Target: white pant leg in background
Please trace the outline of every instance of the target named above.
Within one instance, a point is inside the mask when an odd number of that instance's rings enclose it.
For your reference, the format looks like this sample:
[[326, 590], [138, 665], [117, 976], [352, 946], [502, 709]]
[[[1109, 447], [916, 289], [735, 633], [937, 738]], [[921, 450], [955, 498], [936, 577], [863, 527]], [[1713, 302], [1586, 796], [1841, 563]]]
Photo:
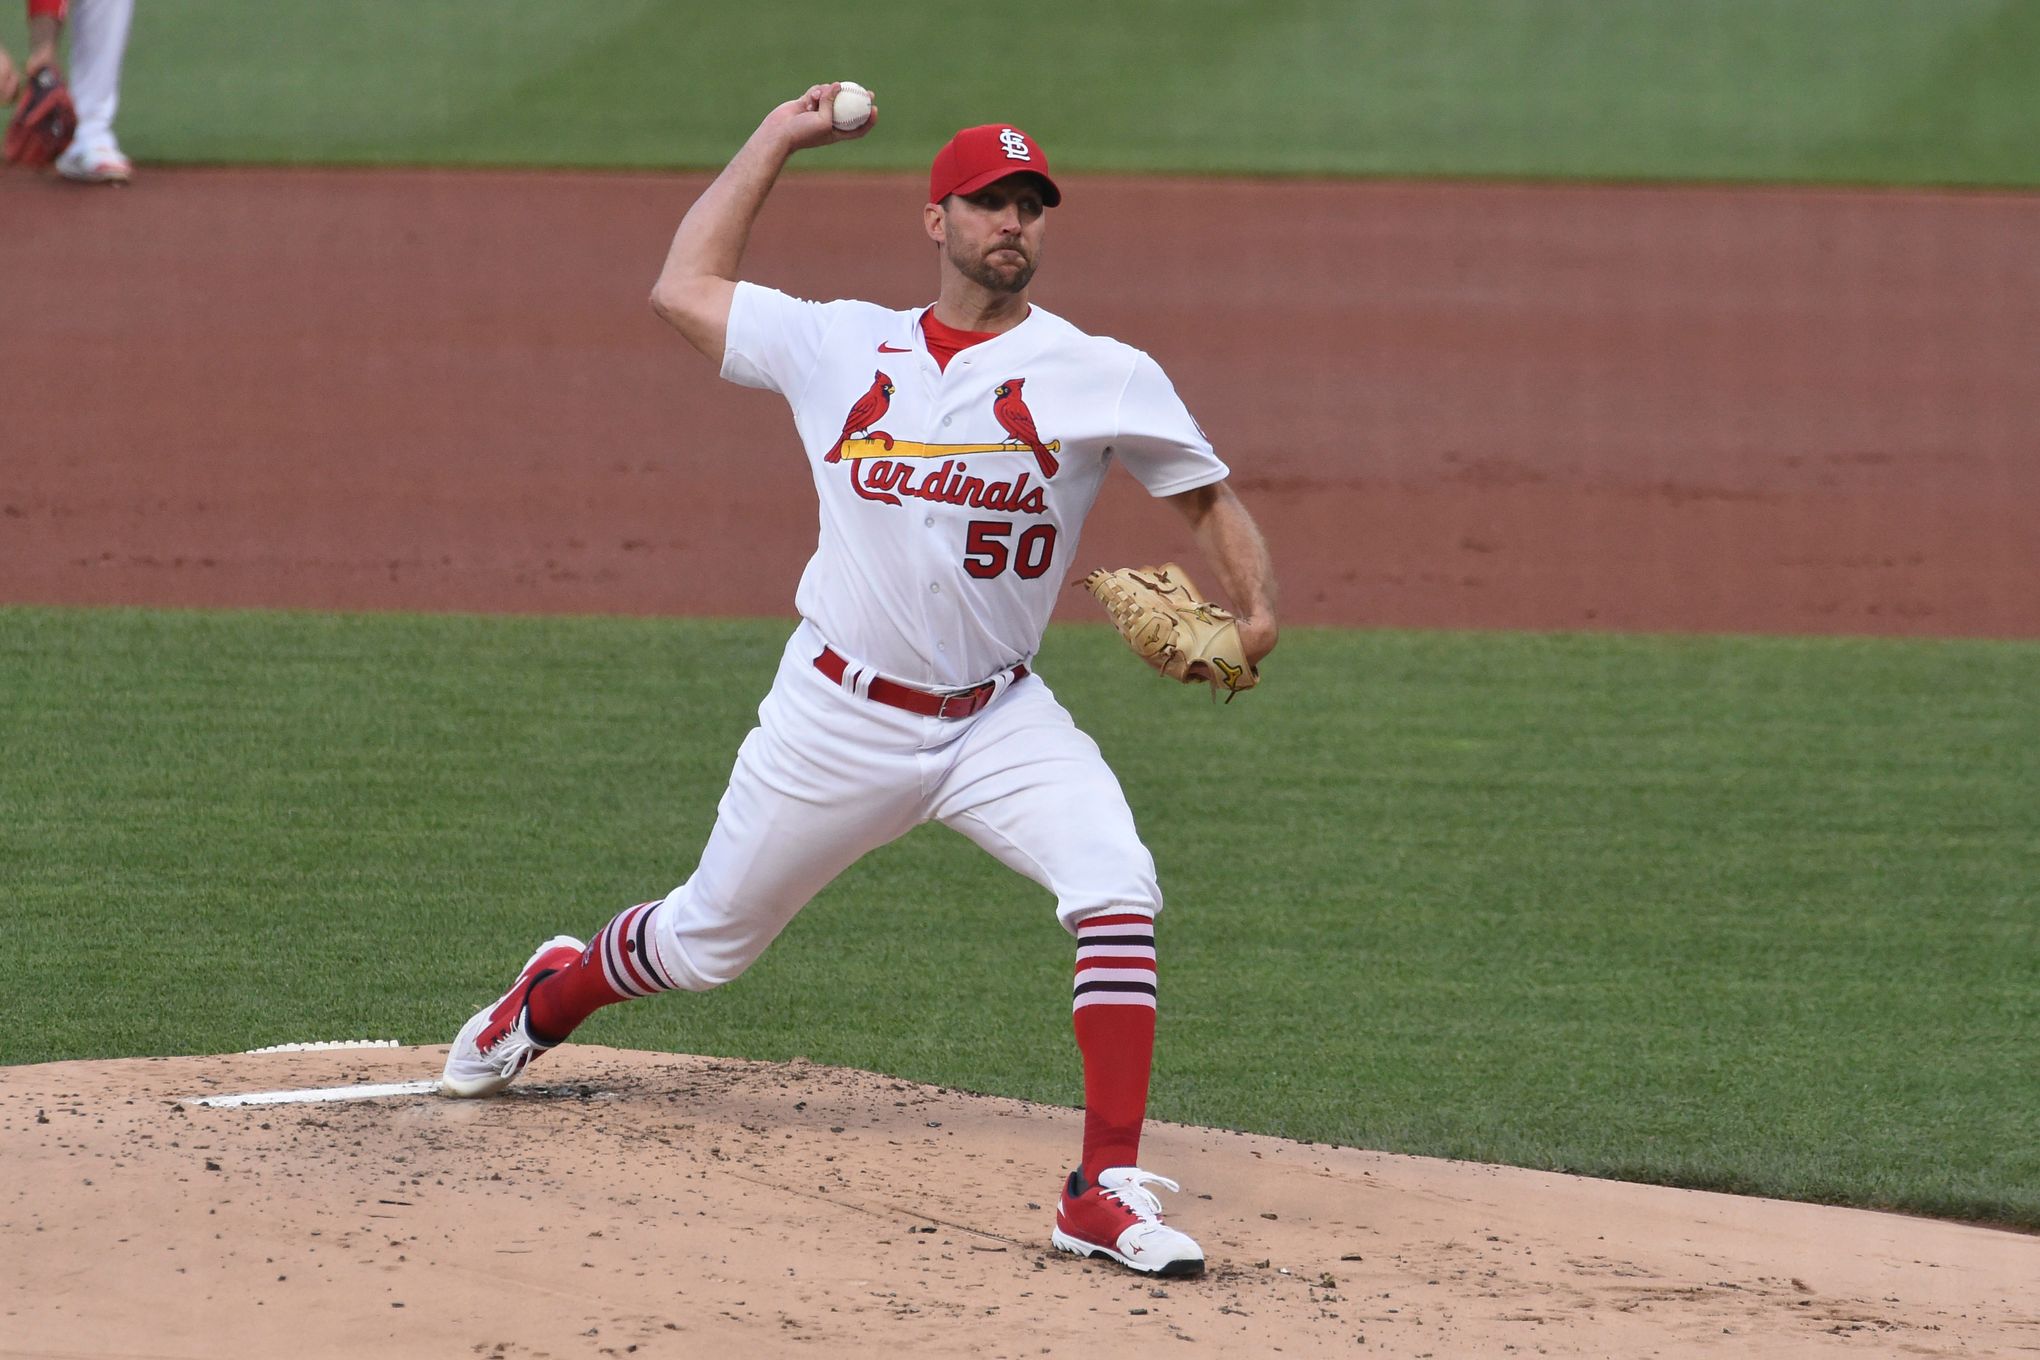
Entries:
[[68, 65], [69, 82], [78, 116], [76, 143], [88, 148], [117, 146], [112, 129], [118, 106], [120, 77], [132, 19], [134, 0], [71, 0], [68, 23], [70, 42]]
[[930, 816], [959, 831], [1003, 863], [1055, 893], [1058, 919], [1071, 934], [1086, 917], [1129, 906], [1158, 912], [1162, 904], [1153, 858], [1141, 841], [1121, 786], [1093, 739], [1080, 730], [1040, 677], [1029, 675], [982, 712], [961, 736], [930, 804]]

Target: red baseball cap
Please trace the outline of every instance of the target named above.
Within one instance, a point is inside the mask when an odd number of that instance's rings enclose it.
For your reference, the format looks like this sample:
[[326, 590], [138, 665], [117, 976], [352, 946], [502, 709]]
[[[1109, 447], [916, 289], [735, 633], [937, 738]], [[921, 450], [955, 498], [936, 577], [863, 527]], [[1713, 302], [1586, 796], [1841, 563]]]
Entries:
[[1030, 136], [1008, 124], [992, 124], [962, 129], [937, 153], [931, 167], [929, 203], [939, 203], [950, 194], [968, 194], [1015, 173], [1031, 173], [1043, 181], [1043, 203], [1052, 208], [1061, 202], [1061, 193], [1050, 175], [1046, 154]]

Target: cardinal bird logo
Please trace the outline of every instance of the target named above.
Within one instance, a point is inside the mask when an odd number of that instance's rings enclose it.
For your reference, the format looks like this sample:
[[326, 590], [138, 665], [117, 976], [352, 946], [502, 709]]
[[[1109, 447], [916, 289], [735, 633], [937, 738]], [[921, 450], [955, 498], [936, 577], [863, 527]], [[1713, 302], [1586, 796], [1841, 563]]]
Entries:
[[1014, 378], [1001, 383], [995, 390], [994, 414], [1013, 442], [1024, 444], [1033, 451], [1044, 477], [1052, 478], [1058, 470], [1058, 462], [1040, 438], [1035, 422], [1021, 395], [1026, 379]]
[[891, 443], [890, 436], [873, 428], [886, 412], [895, 389], [892, 379], [882, 371], [876, 371], [871, 387], [852, 404], [837, 441], [824, 456], [823, 462], [838, 463], [843, 444], [854, 436], [864, 434]]

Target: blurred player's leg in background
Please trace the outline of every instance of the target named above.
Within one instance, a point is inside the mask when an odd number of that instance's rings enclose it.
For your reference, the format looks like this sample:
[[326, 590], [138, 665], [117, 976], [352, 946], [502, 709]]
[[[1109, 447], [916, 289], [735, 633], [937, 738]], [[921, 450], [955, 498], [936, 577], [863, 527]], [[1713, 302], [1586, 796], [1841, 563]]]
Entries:
[[58, 161], [58, 169], [65, 177], [88, 182], [126, 183], [132, 176], [132, 167], [118, 145], [113, 126], [118, 107], [120, 76], [133, 15], [133, 0], [72, 0], [69, 20], [71, 44], [69, 78], [79, 122], [72, 145]]
[[23, 69], [25, 75], [45, 66], [54, 65], [61, 67], [60, 46], [64, 22], [64, 0], [27, 0], [28, 43]]

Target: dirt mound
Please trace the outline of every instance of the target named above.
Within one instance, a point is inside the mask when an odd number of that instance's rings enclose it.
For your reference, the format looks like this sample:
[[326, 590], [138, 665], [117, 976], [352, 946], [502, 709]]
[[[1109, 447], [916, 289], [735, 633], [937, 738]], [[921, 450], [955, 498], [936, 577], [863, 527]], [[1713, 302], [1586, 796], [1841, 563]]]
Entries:
[[1143, 1160], [1184, 1183], [1170, 1217], [1205, 1243], [1211, 1267], [1204, 1279], [1161, 1285], [1047, 1250], [1053, 1196], [1080, 1137], [1081, 1114], [797, 1062], [783, 1066], [574, 1046], [549, 1057], [528, 1087], [497, 1101], [458, 1102], [422, 1093], [340, 1102], [203, 1107], [189, 1097], [430, 1079], [442, 1049], [375, 1049], [0, 1067], [0, 1239], [9, 1245], [0, 1302], [0, 1356], [451, 1356], [1039, 1354], [1246, 1354], [1567, 1355], [1978, 1354], [2040, 1344], [2029, 1287], [2040, 1274], [2040, 1239], [1901, 1217], [1378, 1154], [1174, 1125], [1151, 1125]]

